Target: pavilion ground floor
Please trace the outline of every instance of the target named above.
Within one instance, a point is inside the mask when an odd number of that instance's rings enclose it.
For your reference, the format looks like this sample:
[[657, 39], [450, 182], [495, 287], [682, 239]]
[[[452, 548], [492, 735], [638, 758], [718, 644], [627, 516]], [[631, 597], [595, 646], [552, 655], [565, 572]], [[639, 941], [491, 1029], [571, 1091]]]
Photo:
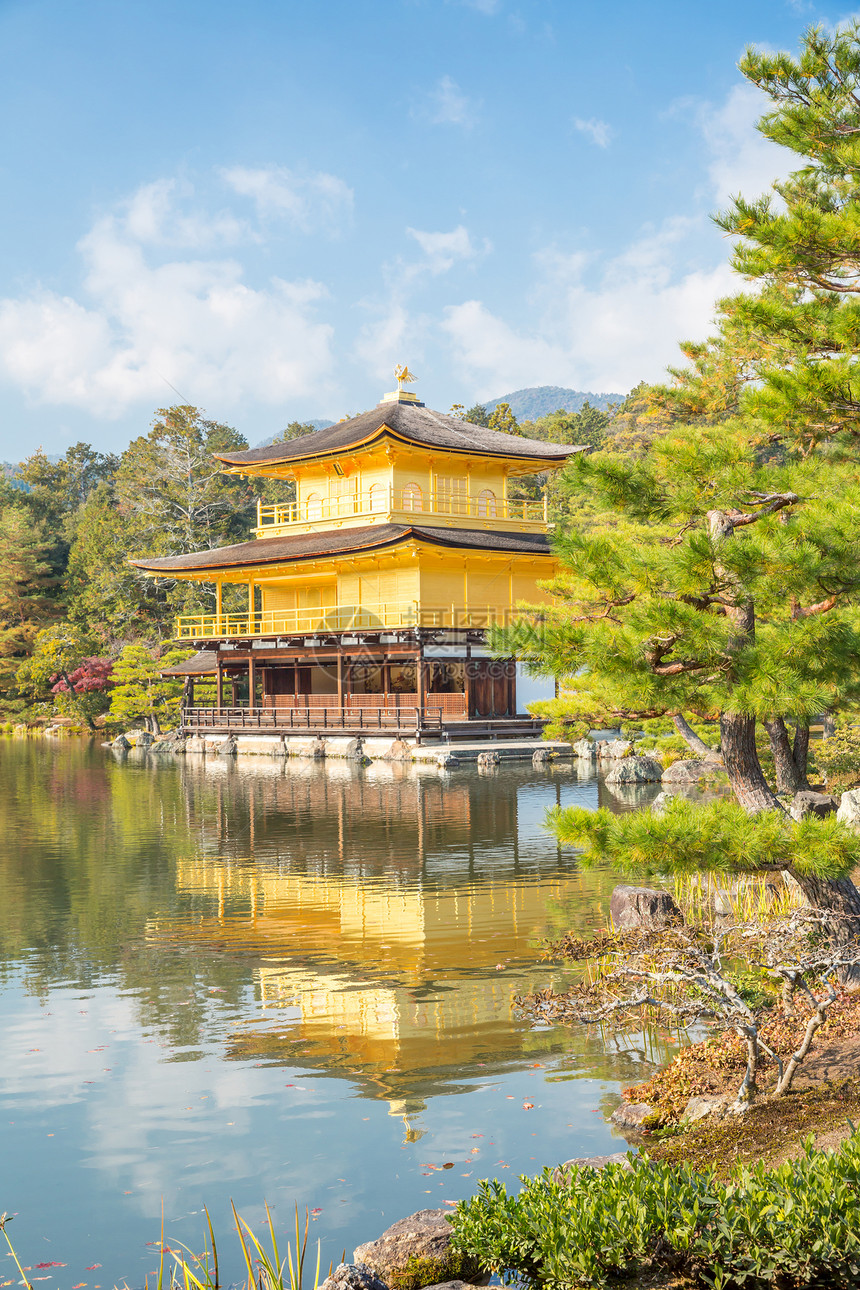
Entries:
[[436, 736], [468, 737], [475, 732], [514, 736], [538, 731], [542, 724], [525, 706], [537, 699], [553, 697], [554, 686], [528, 678], [513, 660], [490, 657], [482, 629], [436, 631], [417, 628], [391, 633], [342, 634], [298, 639], [200, 641], [201, 653], [168, 673], [185, 679], [181, 724], [189, 732], [260, 732], [289, 733], [384, 732], [427, 739]]

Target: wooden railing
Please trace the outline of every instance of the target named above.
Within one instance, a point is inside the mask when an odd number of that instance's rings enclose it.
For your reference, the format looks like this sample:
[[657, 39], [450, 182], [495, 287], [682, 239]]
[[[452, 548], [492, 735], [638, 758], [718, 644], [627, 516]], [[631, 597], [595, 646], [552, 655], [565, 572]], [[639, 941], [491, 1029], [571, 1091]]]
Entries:
[[175, 639], [194, 641], [210, 639], [273, 637], [331, 632], [342, 633], [380, 629], [419, 627], [475, 628], [508, 621], [515, 616], [515, 611], [488, 605], [463, 608], [455, 605], [429, 608], [419, 607], [417, 600], [368, 605], [332, 605], [250, 614], [207, 614], [181, 617], [176, 620]]
[[294, 525], [362, 517], [408, 516], [419, 523], [421, 514], [440, 515], [473, 519], [511, 521], [546, 524], [548, 519], [547, 498], [537, 501], [504, 499], [493, 496], [468, 496], [439, 491], [420, 496], [411, 488], [397, 489], [390, 485], [379, 485], [367, 492], [333, 497], [321, 496], [294, 503], [269, 505], [258, 502], [257, 536], [273, 536], [273, 529], [286, 529]]
[[215, 730], [244, 731], [316, 731], [320, 730], [373, 732], [378, 731], [416, 731], [420, 729], [442, 729], [442, 709], [428, 704], [422, 711], [419, 707], [319, 707], [273, 708], [227, 707], [196, 707], [183, 709], [182, 728], [192, 731]]

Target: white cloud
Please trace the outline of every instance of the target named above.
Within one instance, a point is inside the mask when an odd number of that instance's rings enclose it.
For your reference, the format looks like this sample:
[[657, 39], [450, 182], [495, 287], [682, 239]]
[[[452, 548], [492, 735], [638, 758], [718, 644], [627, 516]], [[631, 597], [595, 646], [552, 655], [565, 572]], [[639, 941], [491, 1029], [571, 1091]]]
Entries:
[[353, 191], [342, 179], [324, 172], [318, 172], [308, 175], [299, 175], [285, 167], [252, 168], [237, 166], [223, 169], [220, 173], [230, 188], [239, 195], [253, 199], [260, 219], [282, 218], [299, 231], [310, 232], [321, 227], [333, 232], [352, 215]]
[[360, 329], [354, 348], [355, 355], [362, 364], [377, 376], [389, 374], [397, 355], [409, 351], [409, 363], [420, 357], [422, 347], [433, 326], [433, 320], [426, 314], [412, 314], [406, 305], [410, 296], [428, 280], [445, 274], [457, 265], [474, 261], [491, 250], [491, 244], [485, 239], [481, 247], [475, 247], [467, 227], [460, 225], [449, 232], [431, 232], [408, 227], [405, 232], [417, 242], [423, 257], [413, 261], [400, 256], [382, 268], [387, 291], [381, 298], [363, 303], [371, 318]]
[[247, 399], [271, 404], [306, 394], [331, 370], [332, 327], [316, 319], [316, 308], [326, 293], [323, 285], [309, 280], [287, 281], [273, 276], [262, 289], [245, 283], [241, 264], [234, 258], [160, 258], [154, 249], [179, 244], [196, 248], [221, 240], [240, 239], [246, 226], [228, 216], [185, 215], [177, 205], [175, 187], [167, 182], [142, 187], [112, 214], [100, 218], [78, 246], [84, 267], [83, 300], [40, 288], [23, 297], [0, 299], [0, 376], [39, 403], [74, 406], [103, 418], [117, 417], [137, 403], [163, 401], [167, 381], [195, 402], [227, 408]]
[[757, 197], [769, 189], [776, 179], [783, 178], [799, 164], [796, 155], [768, 141], [755, 128], [755, 123], [768, 108], [770, 101], [755, 86], [745, 83], [733, 87], [722, 105], [700, 104], [694, 106], [695, 115], [709, 155], [707, 172], [711, 190], [708, 197], [722, 208], [728, 204], [731, 197], [740, 193], [749, 198]]
[[458, 125], [467, 129], [475, 125], [476, 115], [476, 106], [461, 90], [457, 83], [449, 75], [444, 75], [426, 97], [416, 114], [424, 117], [433, 124]]
[[620, 254], [596, 265], [581, 253], [565, 256], [549, 248], [536, 257], [539, 279], [532, 304], [535, 320], [530, 327], [515, 327], [489, 311], [479, 299], [448, 307], [442, 326], [464, 379], [471, 377], [474, 397], [490, 397], [502, 389], [546, 383], [569, 385], [579, 389], [625, 392], [641, 379], [657, 379], [667, 364], [678, 360], [677, 340], [708, 335], [715, 300], [738, 285], [727, 266], [676, 272], [679, 243], [695, 229], [696, 221], [672, 220], [658, 232], [645, 235]]
[[450, 270], [458, 260], [466, 260], [474, 258], [476, 254], [467, 229], [461, 225], [449, 233], [435, 232], [427, 232], [407, 227], [407, 233], [417, 241], [425, 257], [424, 263], [413, 267], [419, 270], [426, 270], [435, 275]]
[[603, 149], [607, 148], [615, 133], [607, 122], [595, 118], [585, 119], [576, 117], [572, 122], [574, 128], [578, 131], [587, 135], [595, 145]]

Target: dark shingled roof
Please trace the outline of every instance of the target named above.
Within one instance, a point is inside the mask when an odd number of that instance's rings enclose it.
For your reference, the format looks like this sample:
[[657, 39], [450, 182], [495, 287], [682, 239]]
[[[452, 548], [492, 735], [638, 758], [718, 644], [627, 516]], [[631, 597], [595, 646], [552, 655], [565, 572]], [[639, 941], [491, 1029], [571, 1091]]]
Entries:
[[283, 563], [323, 556], [390, 547], [411, 539], [445, 547], [503, 553], [550, 556], [552, 552], [547, 537], [540, 533], [500, 533], [466, 529], [429, 528], [415, 525], [383, 524], [374, 526], [258, 539], [230, 546], [168, 557], [130, 561], [139, 569], [152, 573], [190, 572]]
[[177, 677], [188, 676], [199, 676], [214, 675], [217, 670], [217, 654], [213, 651], [207, 651], [203, 650], [181, 662], [159, 669], [160, 675]]
[[558, 464], [574, 453], [585, 450], [582, 446], [555, 444], [523, 438], [478, 426], [455, 417], [430, 410], [421, 405], [391, 402], [329, 427], [289, 441], [240, 452], [215, 454], [218, 460], [230, 465], [256, 466], [296, 461], [319, 455], [339, 452], [364, 443], [382, 434], [385, 425], [398, 436], [420, 445], [467, 453], [541, 460]]

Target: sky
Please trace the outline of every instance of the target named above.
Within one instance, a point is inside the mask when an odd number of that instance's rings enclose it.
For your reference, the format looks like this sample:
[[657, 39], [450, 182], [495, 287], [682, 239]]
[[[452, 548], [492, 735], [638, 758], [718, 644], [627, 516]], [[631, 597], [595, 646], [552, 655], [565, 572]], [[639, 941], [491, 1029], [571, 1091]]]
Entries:
[[808, 24], [845, 22], [852, 12], [803, 0], [682, 0], [242, 0], [0, 0], [0, 224], [0, 459], [17, 461], [40, 445], [54, 453], [81, 439], [106, 452], [147, 431], [158, 408], [182, 401], [238, 428], [253, 445], [296, 419], [337, 418], [372, 407], [393, 384], [394, 364], [409, 363], [420, 398], [442, 411], [541, 383], [619, 394], [678, 360], [677, 341], [707, 336], [715, 300], [741, 285], [726, 266], [730, 247], [709, 217], [738, 192], [756, 196], [790, 165], [753, 127], [764, 102], [736, 69], [746, 44], [794, 50]]

